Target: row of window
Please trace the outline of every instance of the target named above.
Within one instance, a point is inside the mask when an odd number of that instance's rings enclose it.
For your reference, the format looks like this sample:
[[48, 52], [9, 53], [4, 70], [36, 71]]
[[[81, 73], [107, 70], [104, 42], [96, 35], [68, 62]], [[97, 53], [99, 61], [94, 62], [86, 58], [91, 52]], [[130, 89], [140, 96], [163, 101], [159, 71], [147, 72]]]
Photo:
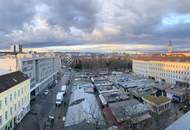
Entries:
[[190, 70], [190, 66], [189, 65], [187, 66], [188, 65], [183, 65], [181, 64], [182, 65], [179, 64], [170, 63], [172, 64], [166, 64], [162, 63], [164, 64], [160, 63], [150, 63], [150, 66], [165, 67], [166, 67], [178, 69], [180, 68], [181, 69]]
[[4, 115], [0, 115], [0, 125], [1, 125], [3, 120], [6, 121], [9, 119], [9, 116], [12, 117], [14, 111], [15, 113], [16, 111], [21, 109], [25, 102], [30, 100], [30, 98], [28, 94], [27, 96], [26, 96], [19, 101], [18, 102], [17, 104], [14, 104], [14, 110], [12, 106], [8, 109], [10, 110], [8, 111], [9, 110], [5, 111]]
[[184, 64], [177, 64], [169, 63], [171, 64], [159, 63], [150, 63], [148, 64], [148, 62], [133, 62], [133, 65], [134, 63], [136, 67], [144, 67], [142, 66], [147, 67], [147, 65], [151, 66], [149, 67], [163, 68], [168, 68], [179, 69], [188, 71], [189, 70], [190, 72], [190, 65], [188, 63]]
[[3, 100], [0, 100], [0, 109], [2, 109], [3, 105], [7, 106], [8, 104], [8, 102], [12, 102], [12, 101], [17, 99], [19, 97], [25, 93], [27, 93], [27, 88], [28, 90], [27, 86], [25, 86], [20, 89], [16, 91], [15, 90], [13, 94], [12, 92], [9, 96], [10, 97], [5, 97], [3, 102]]

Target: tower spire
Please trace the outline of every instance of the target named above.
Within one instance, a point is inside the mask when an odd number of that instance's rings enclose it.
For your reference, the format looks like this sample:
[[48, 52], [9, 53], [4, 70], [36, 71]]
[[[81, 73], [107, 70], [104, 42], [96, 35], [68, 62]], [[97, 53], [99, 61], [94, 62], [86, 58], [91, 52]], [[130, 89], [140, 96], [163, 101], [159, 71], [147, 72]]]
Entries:
[[171, 40], [170, 40], [167, 47], [168, 53], [172, 53], [173, 52], [173, 48]]

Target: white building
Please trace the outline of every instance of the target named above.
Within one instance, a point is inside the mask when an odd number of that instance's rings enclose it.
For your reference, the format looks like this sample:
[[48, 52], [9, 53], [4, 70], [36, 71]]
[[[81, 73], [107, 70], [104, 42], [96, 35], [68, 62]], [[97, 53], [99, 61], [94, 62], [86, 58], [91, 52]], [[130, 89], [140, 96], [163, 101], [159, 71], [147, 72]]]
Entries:
[[133, 72], [137, 74], [152, 78], [159, 81], [164, 81], [168, 83], [175, 84], [184, 85], [188, 85], [190, 82], [190, 58], [188, 57], [178, 57], [163, 55], [156, 55], [152, 56], [143, 56], [137, 57], [133, 59]]
[[6, 74], [0, 76], [0, 130], [13, 130], [15, 124], [19, 123], [28, 112], [29, 112], [30, 108], [30, 79], [26, 75], [19, 71], [15, 72]]
[[31, 96], [35, 96], [36, 95], [42, 90], [48, 86], [52, 85], [58, 74], [61, 68], [61, 63], [59, 57], [56, 57], [55, 55], [47, 53], [48, 54], [41, 54], [21, 53], [5, 53], [0, 56], [0, 68], [6, 70], [11, 71], [9, 72], [14, 72], [19, 70], [28, 75], [28, 76], [31, 80], [31, 87], [30, 92], [31, 90]]

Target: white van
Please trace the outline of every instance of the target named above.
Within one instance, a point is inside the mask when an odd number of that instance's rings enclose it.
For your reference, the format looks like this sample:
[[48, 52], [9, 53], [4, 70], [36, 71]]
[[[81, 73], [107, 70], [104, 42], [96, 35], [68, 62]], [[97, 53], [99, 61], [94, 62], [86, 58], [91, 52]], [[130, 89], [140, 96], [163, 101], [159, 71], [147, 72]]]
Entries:
[[62, 91], [64, 96], [66, 93], [66, 87], [67, 89], [66, 85], [63, 85], [61, 88], [61, 93]]
[[64, 99], [63, 98], [64, 93], [62, 92], [58, 92], [56, 96], [56, 106], [57, 106], [61, 105]]

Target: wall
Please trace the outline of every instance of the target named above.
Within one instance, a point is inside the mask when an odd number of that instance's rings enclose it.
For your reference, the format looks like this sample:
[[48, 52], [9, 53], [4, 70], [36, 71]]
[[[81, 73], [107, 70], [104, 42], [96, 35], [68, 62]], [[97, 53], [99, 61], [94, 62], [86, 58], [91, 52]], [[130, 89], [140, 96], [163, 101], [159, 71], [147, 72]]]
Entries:
[[[1, 93], [0, 94], [0, 100], [2, 105], [0, 111], [0, 115], [2, 118], [2, 124], [0, 125], [0, 129], [2, 129], [3, 130], [7, 124], [10, 125], [9, 123], [12, 121], [14, 125], [14, 121], [15, 121], [19, 122], [28, 112], [30, 109], [30, 81], [29, 79], [25, 81], [5, 91]], [[8, 114], [8, 117], [6, 121], [5, 116], [5, 112], [9, 113]], [[7, 100], [7, 106], [5, 103], [5, 97]], [[18, 118], [19, 116], [19, 120], [17, 120]]]

